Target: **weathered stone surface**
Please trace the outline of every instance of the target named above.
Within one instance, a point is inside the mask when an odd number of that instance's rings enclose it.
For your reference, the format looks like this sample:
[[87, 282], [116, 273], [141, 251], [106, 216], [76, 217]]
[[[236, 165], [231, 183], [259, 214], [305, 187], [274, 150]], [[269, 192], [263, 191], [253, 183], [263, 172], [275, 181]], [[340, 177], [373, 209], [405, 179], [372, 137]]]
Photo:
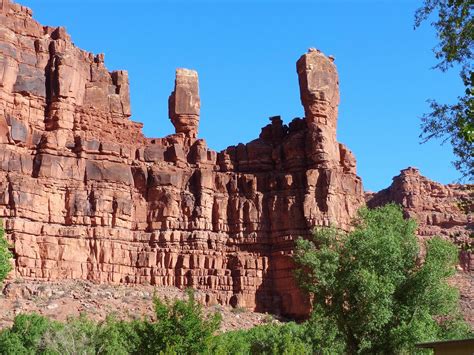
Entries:
[[10, 130], [10, 134], [13, 141], [18, 142], [26, 142], [28, 133], [28, 129], [25, 124], [21, 121], [11, 116], [8, 116], [7, 119], [9, 121], [11, 129]]
[[333, 60], [323, 54], [318, 50], [310, 48], [307, 54], [303, 55], [297, 62], [297, 70], [299, 78], [301, 101], [304, 107], [307, 125], [311, 127], [310, 132], [307, 136], [307, 144], [310, 149], [311, 153], [308, 157], [312, 163], [317, 164], [326, 168], [332, 168], [338, 165], [340, 158], [336, 137], [337, 120], [339, 99], [339, 84], [337, 71]]
[[332, 164], [325, 166], [309, 159], [315, 154], [308, 142], [317, 127], [307, 124], [307, 119], [297, 119], [287, 126], [275, 116], [257, 140], [217, 153], [209, 150], [204, 140], [197, 139], [200, 103], [197, 72], [177, 69], [175, 87], [169, 101], [169, 112], [177, 134], [157, 139], [144, 139], [140, 125], [129, 121], [130, 111], [128, 76], [124, 71], [109, 73], [105, 68], [103, 55], [93, 55], [76, 48], [63, 28], [40, 27], [32, 18], [28, 9], [4, 1], [2, 33], [8, 33], [8, 40], [2, 37], [2, 79], [0, 107], [1, 122], [0, 216], [4, 217], [7, 234], [15, 246], [16, 274], [26, 278], [54, 279], [75, 278], [114, 283], [150, 283], [156, 285], [200, 288], [209, 292], [209, 303], [220, 303], [303, 316], [309, 304], [297, 291], [292, 275], [291, 255], [294, 237], [308, 234], [313, 226], [334, 223], [347, 228], [355, 211], [363, 202], [362, 186], [351, 155], [334, 141]]
[[[455, 184], [443, 185], [428, 179], [420, 174], [418, 169], [410, 167], [404, 170], [394, 178], [391, 186], [375, 194], [371, 193], [366, 195], [368, 207], [380, 206], [390, 202], [400, 204], [403, 208], [407, 217], [414, 218], [418, 223], [418, 234], [422, 240], [435, 235], [439, 235], [451, 240], [463, 249], [472, 247], [472, 237], [474, 230], [473, 214], [474, 210], [474, 186]], [[460, 258], [461, 266], [465, 269], [474, 269], [474, 254], [461, 252]]]
[[169, 116], [172, 122], [175, 127], [176, 133], [182, 133], [191, 138], [196, 138], [198, 130], [200, 109], [200, 102], [198, 80], [197, 72], [192, 70], [180, 68], [176, 70], [176, 76], [175, 87], [169, 99]]
[[30, 9], [2, 0], [0, 9], [0, 217], [4, 220], [7, 236], [14, 245], [15, 275], [25, 278], [51, 280], [75, 278], [107, 283], [145, 283], [160, 286], [192, 287], [205, 291], [207, 304], [218, 303], [297, 316], [306, 315], [309, 301], [299, 293], [293, 278], [291, 257], [296, 237], [309, 235], [313, 227], [333, 224], [348, 230], [357, 210], [364, 202], [364, 194], [353, 154], [336, 140], [337, 110], [339, 99], [337, 72], [333, 61], [317, 51], [311, 51], [300, 58], [297, 65], [305, 117], [295, 119], [287, 125], [278, 117], [273, 117], [258, 138], [248, 143], [231, 146], [219, 153], [210, 150], [203, 139], [197, 139], [200, 101], [196, 71], [177, 69], [175, 87], [169, 101], [169, 114], [177, 133], [161, 138], [145, 138], [141, 131], [142, 125], [131, 121], [128, 77], [125, 71], [110, 72], [105, 68], [103, 55], [93, 55], [75, 47], [64, 28], [43, 27], [33, 20]]

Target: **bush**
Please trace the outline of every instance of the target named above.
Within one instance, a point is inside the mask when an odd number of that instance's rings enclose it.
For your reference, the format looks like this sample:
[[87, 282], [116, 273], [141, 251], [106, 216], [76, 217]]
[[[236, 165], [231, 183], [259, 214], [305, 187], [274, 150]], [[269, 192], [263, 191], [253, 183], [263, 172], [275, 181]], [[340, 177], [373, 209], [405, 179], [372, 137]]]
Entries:
[[32, 314], [30, 315], [19, 315], [15, 317], [13, 326], [9, 329], [4, 330], [0, 332], [0, 354], [5, 355], [16, 354], [20, 355], [27, 354], [35, 354], [40, 352], [42, 348], [42, 339], [44, 335], [50, 328], [59, 326], [59, 323], [50, 321], [46, 318], [36, 314]]
[[70, 319], [64, 323], [50, 321], [46, 318], [35, 314], [16, 316], [13, 327], [0, 332], [0, 354], [4, 355], [31, 354], [46, 354], [50, 355], [75, 354], [109, 354], [113, 355], [138, 354], [195, 354], [205, 352], [210, 346], [212, 338], [220, 323], [220, 316], [216, 314], [210, 317], [204, 317], [201, 306], [195, 301], [193, 294], [189, 291], [187, 300], [183, 301], [179, 300], [172, 303], [165, 303], [158, 299], [154, 300], [157, 320], [153, 322], [145, 320], [128, 322], [124, 321], [119, 321], [110, 316], [104, 322], [95, 322], [84, 316]]
[[9, 246], [4, 236], [4, 232], [1, 220], [0, 221], [0, 285], [4, 279], [5, 279], [7, 275], [11, 270], [11, 262], [12, 255], [9, 250]]
[[158, 353], [163, 352], [167, 353], [190, 354], [202, 353], [209, 347], [214, 333], [219, 327], [221, 319], [220, 314], [216, 313], [209, 317], [204, 317], [201, 305], [197, 303], [191, 290], [188, 290], [188, 297], [186, 301], [177, 300], [172, 303], [166, 303], [157, 298], [154, 299], [156, 319], [157, 318], [156, 322], [147, 322], [143, 323], [143, 328], [140, 332], [141, 336], [141, 341], [139, 353]]
[[140, 325], [136, 322], [130, 322], [118, 321], [111, 317], [102, 322], [95, 322], [90, 320], [84, 316], [77, 318], [72, 318], [65, 323], [55, 327], [50, 327], [43, 333], [40, 349], [46, 354], [105, 354], [124, 355], [132, 353], [137, 350], [140, 340], [137, 331]]
[[306, 339], [305, 327], [292, 322], [284, 325], [267, 325], [259, 326], [246, 330], [228, 332], [220, 335], [215, 338], [209, 352], [211, 354], [221, 355], [228, 354], [275, 354], [314, 354], [311, 345]]
[[373, 210], [361, 209], [354, 231], [346, 234], [333, 228], [317, 229], [310, 240], [298, 239], [295, 260], [298, 266], [297, 277], [302, 287], [313, 296], [313, 315], [307, 326], [314, 330], [309, 333], [316, 350], [327, 349], [331, 346], [342, 347], [347, 353], [399, 353], [413, 350], [416, 342], [464, 337], [469, 334], [469, 328], [462, 320], [458, 307], [458, 291], [447, 284], [446, 279], [454, 274], [457, 255], [456, 246], [439, 238], [434, 238], [427, 242], [425, 259], [423, 263], [418, 259], [419, 249], [415, 233], [416, 225], [412, 219], [404, 220], [401, 208], [392, 204]]

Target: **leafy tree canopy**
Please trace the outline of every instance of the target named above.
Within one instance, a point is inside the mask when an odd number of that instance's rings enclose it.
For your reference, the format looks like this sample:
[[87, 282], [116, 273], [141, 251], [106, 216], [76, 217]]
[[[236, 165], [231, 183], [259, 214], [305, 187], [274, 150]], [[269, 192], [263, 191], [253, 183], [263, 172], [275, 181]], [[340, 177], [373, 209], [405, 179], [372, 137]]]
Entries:
[[396, 353], [412, 351], [416, 342], [463, 337], [469, 334], [469, 328], [463, 321], [458, 308], [458, 291], [447, 284], [446, 279], [454, 274], [457, 257], [457, 251], [453, 244], [439, 238], [434, 238], [427, 242], [424, 262], [419, 261], [419, 248], [415, 234], [416, 224], [412, 219], [404, 220], [401, 208], [391, 204], [374, 210], [362, 209], [354, 231], [347, 233], [331, 228], [317, 229], [311, 239], [298, 239], [295, 260], [298, 267], [297, 277], [303, 289], [313, 295], [313, 309], [312, 320], [317, 336], [314, 343], [329, 342], [323, 349], [338, 347], [352, 354], [361, 353]]
[[419, 26], [433, 14], [438, 17], [431, 23], [436, 30], [439, 43], [434, 49], [435, 55], [439, 62], [436, 68], [445, 71], [457, 64], [461, 67], [460, 74], [465, 87], [464, 95], [458, 96], [458, 102], [451, 105], [438, 103], [434, 100], [430, 100], [431, 112], [426, 114], [422, 117], [422, 141], [425, 142], [433, 138], [441, 138], [445, 141], [450, 141], [457, 159], [454, 163], [455, 167], [461, 172], [464, 178], [471, 179], [474, 175], [474, 151], [473, 147], [474, 137], [474, 74], [472, 69], [474, 30], [474, 24], [472, 10], [473, 5], [472, 0], [424, 0], [424, 5], [415, 12], [415, 29]]

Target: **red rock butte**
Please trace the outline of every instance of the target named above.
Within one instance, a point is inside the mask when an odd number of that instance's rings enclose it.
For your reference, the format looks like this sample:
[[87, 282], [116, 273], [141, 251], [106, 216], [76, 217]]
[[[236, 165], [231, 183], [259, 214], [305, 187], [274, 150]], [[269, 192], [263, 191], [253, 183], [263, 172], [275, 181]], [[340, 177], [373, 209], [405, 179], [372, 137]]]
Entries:
[[[297, 61], [297, 71], [305, 117], [295, 119], [285, 126], [279, 116], [271, 118], [271, 123], [263, 128], [258, 138], [248, 143], [230, 147], [218, 153], [207, 148], [205, 140], [198, 138], [200, 103], [197, 72], [178, 68], [174, 90], [169, 97], [169, 116], [177, 133], [163, 138], [145, 138], [141, 130], [142, 124], [131, 121], [128, 74], [124, 71], [109, 72], [104, 65], [104, 56], [91, 54], [75, 47], [65, 30], [41, 25], [32, 19], [32, 10], [6, 0], [0, 0], [0, 211], [8, 238], [14, 246], [15, 265], [14, 276], [45, 280], [84, 279], [105, 283], [150, 284], [160, 286], [192, 287], [206, 291], [206, 304], [223, 304], [299, 317], [306, 314], [310, 303], [296, 288], [291, 257], [296, 237], [309, 235], [315, 226], [335, 225], [347, 230], [358, 208], [366, 203], [361, 180], [356, 174], [356, 161], [350, 150], [336, 140], [339, 93], [338, 75], [334, 61], [312, 48]], [[367, 195], [373, 205], [394, 201], [401, 202], [414, 217], [423, 216], [421, 231], [467, 234], [471, 218], [452, 205], [455, 198], [468, 198], [470, 189], [459, 185], [445, 186], [431, 182], [412, 170], [406, 171], [400, 188]], [[445, 207], [432, 207], [423, 197], [428, 188], [437, 204]]]

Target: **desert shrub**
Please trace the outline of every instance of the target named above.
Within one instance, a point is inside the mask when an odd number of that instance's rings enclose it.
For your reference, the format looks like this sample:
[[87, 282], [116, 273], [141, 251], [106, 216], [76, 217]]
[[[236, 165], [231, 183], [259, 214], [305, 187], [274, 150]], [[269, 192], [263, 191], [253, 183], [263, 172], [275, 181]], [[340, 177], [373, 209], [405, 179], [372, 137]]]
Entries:
[[36, 314], [32, 314], [28, 315], [19, 315], [15, 317], [13, 326], [0, 332], [0, 354], [5, 355], [10, 355], [14, 354], [23, 355], [36, 354], [42, 352], [42, 339], [45, 333], [51, 329], [60, 326], [59, 323], [51, 321], [44, 317]]
[[19, 315], [15, 318], [13, 326], [0, 332], [0, 354], [4, 355], [29, 354], [61, 355], [66, 354], [115, 354], [120, 355], [133, 353], [138, 347], [140, 340], [136, 330], [141, 326], [136, 322], [118, 321], [110, 317], [102, 322], [95, 322], [84, 316], [70, 319], [63, 323], [49, 320], [45, 317], [35, 314]]
[[130, 322], [117, 320], [113, 317], [108, 317], [105, 322], [102, 322], [97, 328], [95, 336], [96, 349], [98, 354], [105, 354], [124, 355], [136, 352], [140, 347], [141, 341], [140, 332], [144, 327], [145, 322], [141, 321], [134, 321]]
[[138, 326], [138, 322], [132, 322], [118, 321], [112, 317], [108, 317], [104, 322], [95, 322], [82, 315], [77, 318], [72, 318], [59, 326], [48, 328], [42, 337], [39, 350], [46, 354], [104, 354], [125, 355], [134, 352], [138, 347], [140, 340], [137, 332]]
[[71, 318], [66, 322], [57, 327], [49, 327], [44, 333], [41, 339], [39, 350], [47, 354], [76, 354], [91, 355], [96, 354], [95, 337], [98, 325], [84, 316], [77, 318]]

